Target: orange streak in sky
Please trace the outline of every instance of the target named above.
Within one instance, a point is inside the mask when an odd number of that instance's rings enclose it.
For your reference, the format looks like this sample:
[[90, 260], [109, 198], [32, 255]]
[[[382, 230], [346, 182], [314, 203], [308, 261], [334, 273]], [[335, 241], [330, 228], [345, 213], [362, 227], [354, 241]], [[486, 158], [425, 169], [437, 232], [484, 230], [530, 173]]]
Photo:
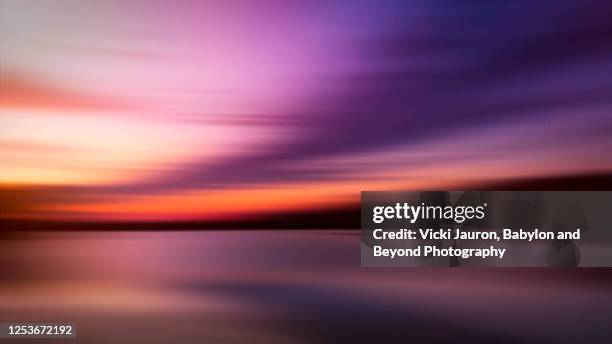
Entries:
[[57, 87], [57, 82], [53, 82], [52, 85], [47, 85], [43, 82], [37, 82], [32, 80], [27, 77], [13, 73], [3, 71], [0, 75], [0, 108], [9, 109], [21, 108], [38, 109], [69, 110], [104, 110], [118, 108], [127, 106], [126, 102], [121, 102], [117, 100], [75, 92]]
[[[173, 194], [161, 195], [109, 197], [113, 200], [88, 203], [50, 205], [41, 205], [36, 211], [51, 214], [56, 213], [62, 218], [121, 220], [221, 219], [229, 219], [256, 214], [290, 211], [301, 211], [311, 209], [320, 209], [347, 204], [355, 204], [359, 202], [359, 195], [361, 190], [378, 190], [419, 189], [430, 183], [412, 183], [409, 188], [405, 183], [389, 182], [385, 183], [377, 182], [352, 181], [341, 183], [291, 184], [268, 187], [241, 189], [229, 189], [214, 191], [203, 191], [199, 190]], [[437, 185], [444, 185], [439, 180]]]

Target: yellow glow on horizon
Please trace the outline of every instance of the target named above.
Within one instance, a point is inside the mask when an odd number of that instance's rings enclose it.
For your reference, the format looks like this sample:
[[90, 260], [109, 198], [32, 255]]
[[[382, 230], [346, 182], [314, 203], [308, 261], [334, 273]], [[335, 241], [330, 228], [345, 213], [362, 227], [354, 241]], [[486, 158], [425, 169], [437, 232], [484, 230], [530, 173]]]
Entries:
[[55, 111], [45, 111], [5, 109], [0, 108], [0, 120], [3, 124], [3, 129], [0, 133], [0, 184], [46, 184], [61, 185], [88, 184], [97, 185], [133, 181], [185, 162], [212, 157], [229, 151], [238, 145], [228, 131], [221, 127], [175, 123], [137, 118], [129, 114], [81, 113], [70, 113]]

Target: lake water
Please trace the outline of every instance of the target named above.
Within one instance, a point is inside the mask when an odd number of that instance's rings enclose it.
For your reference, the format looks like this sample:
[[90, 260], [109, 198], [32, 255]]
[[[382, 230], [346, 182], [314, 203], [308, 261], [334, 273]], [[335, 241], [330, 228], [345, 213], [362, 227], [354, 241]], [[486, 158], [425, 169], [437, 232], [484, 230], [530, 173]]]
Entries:
[[612, 269], [479, 269], [457, 268], [368, 269], [360, 267], [360, 242], [359, 231], [249, 231], [131, 232], [81, 233], [77, 232], [25, 233], [0, 239], [0, 322], [31, 321], [65, 321], [77, 323], [77, 343], [294, 343], [461, 342], [490, 341], [498, 343], [512, 343], [523, 340], [565, 342], [612, 342]]

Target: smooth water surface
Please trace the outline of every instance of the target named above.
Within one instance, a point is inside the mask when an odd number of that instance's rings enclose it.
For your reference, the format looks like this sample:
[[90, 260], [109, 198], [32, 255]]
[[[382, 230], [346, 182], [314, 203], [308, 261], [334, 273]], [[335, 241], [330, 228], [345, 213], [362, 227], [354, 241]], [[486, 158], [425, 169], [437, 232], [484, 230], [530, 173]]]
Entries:
[[[0, 239], [0, 322], [19, 321], [65, 321], [77, 323], [77, 343], [272, 343], [401, 342], [492, 341], [503, 344], [526, 340], [565, 342], [609, 342], [612, 307], [612, 277], [609, 269], [480, 269], [456, 268], [368, 269], [360, 267], [359, 231], [325, 231], [86, 232], [23, 233]], [[25, 343], [25, 338], [14, 342]]]

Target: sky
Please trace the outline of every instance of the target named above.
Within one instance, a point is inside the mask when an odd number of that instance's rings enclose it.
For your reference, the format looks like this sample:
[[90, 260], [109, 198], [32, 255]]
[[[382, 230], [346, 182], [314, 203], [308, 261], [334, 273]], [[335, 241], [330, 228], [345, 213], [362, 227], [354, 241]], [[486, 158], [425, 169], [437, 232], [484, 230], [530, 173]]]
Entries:
[[465, 3], [433, 1], [0, 1], [0, 218], [16, 219], [107, 220], [155, 220], [232, 219], [251, 215], [310, 209], [325, 209], [358, 202], [360, 190], [409, 190], [452, 189], [499, 180], [612, 172], [612, 54], [610, 18], [612, 6], [604, 1], [494, 1]]

